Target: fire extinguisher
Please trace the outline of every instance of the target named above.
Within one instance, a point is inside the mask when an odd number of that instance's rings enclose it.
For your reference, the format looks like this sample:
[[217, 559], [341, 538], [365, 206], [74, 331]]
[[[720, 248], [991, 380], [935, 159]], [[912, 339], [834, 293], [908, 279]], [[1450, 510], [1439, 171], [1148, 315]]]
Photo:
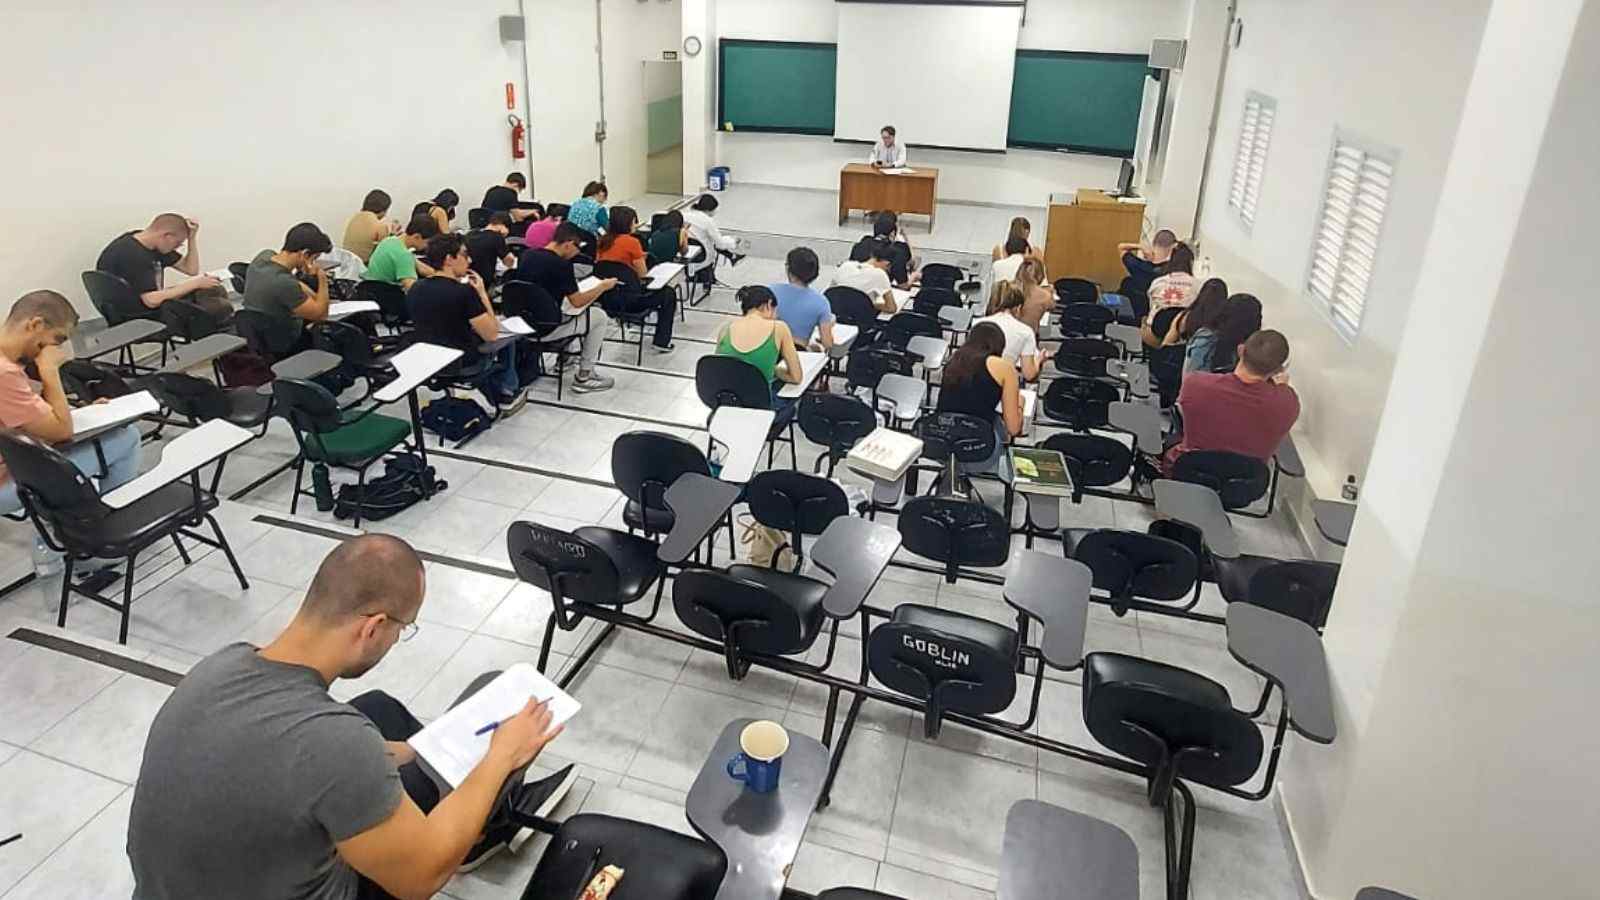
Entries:
[[508, 115], [508, 122], [511, 127], [511, 135], [512, 157], [516, 159], [522, 159], [526, 157], [526, 136], [524, 124], [520, 118], [515, 115]]

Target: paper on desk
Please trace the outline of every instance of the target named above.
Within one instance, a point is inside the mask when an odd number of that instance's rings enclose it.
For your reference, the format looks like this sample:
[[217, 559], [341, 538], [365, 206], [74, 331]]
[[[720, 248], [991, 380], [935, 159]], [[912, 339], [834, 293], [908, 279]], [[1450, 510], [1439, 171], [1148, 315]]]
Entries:
[[561, 689], [529, 663], [515, 663], [477, 692], [435, 720], [409, 739], [408, 743], [441, 777], [457, 788], [484, 757], [489, 749], [492, 733], [474, 734], [485, 725], [502, 721], [521, 710], [530, 698], [549, 701], [553, 725], [563, 724], [579, 711], [581, 704]]
[[223, 286], [231, 289], [234, 277], [232, 273], [227, 268], [223, 268], [203, 273], [219, 280]]
[[328, 309], [328, 318], [338, 318], [365, 312], [378, 312], [380, 308], [375, 301], [356, 300], [358, 301], [343, 301], [330, 303]]
[[139, 391], [101, 403], [77, 408], [70, 411], [74, 434], [81, 434], [133, 421], [141, 416], [158, 412], [160, 407], [149, 391]]
[[651, 289], [658, 289], [664, 287], [684, 269], [684, 264], [669, 262], [663, 262], [650, 269], [647, 274], [651, 280], [647, 286]]
[[884, 168], [879, 170], [884, 174], [889, 175], [914, 174], [915, 170], [908, 167], [902, 167], [898, 168]]
[[691, 260], [696, 259], [701, 255], [703, 251], [701, 246], [697, 245], [693, 245], [685, 248], [681, 255], [685, 259]]
[[532, 329], [521, 316], [513, 316], [501, 320], [500, 324], [502, 334], [530, 335], [534, 333]]
[[916, 292], [915, 290], [902, 290], [895, 287], [892, 291], [892, 295], [895, 301], [897, 309], [902, 309], [910, 303], [914, 297]]
[[601, 279], [594, 276], [589, 276], [578, 283], [578, 288], [579, 292], [584, 292], [592, 290], [599, 285]]

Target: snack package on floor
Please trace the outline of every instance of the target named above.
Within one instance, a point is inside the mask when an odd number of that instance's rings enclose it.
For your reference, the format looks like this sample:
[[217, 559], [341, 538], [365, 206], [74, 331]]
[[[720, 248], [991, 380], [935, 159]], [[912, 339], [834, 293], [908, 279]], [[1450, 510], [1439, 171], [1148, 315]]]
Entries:
[[596, 874], [581, 894], [579, 900], [606, 900], [621, 881], [625, 870], [614, 865], [607, 865]]

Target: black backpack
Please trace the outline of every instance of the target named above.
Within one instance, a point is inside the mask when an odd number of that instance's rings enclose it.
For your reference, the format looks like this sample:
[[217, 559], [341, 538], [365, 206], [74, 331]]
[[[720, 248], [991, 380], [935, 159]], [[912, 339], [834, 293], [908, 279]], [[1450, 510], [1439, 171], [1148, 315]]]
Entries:
[[[390, 517], [408, 508], [426, 496], [448, 488], [447, 482], [437, 479], [433, 466], [423, 466], [420, 456], [408, 452], [391, 457], [385, 463], [385, 471], [381, 477], [367, 481], [359, 506], [362, 520], [376, 521]], [[357, 510], [357, 490], [354, 484], [344, 484], [338, 490], [333, 512], [337, 519], [351, 518]]]
[[420, 420], [424, 428], [444, 439], [460, 443], [483, 432], [490, 424], [489, 415], [475, 402], [469, 399], [454, 397], [439, 397], [430, 402], [421, 412]]

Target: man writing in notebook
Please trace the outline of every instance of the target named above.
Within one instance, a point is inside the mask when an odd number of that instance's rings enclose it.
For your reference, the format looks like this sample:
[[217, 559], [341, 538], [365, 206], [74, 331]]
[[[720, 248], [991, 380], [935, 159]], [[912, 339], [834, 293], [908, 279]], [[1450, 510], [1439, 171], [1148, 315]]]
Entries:
[[[425, 589], [423, 564], [412, 547], [394, 536], [371, 534], [348, 539], [323, 559], [295, 617], [278, 637], [264, 647], [233, 643], [195, 665], [168, 698], [151, 726], [132, 803], [127, 842], [137, 900], [213, 897], [234, 900], [376, 900], [433, 897], [459, 869], [472, 868], [519, 837], [508, 809], [546, 816], [571, 784], [571, 767], [542, 781], [523, 783], [523, 771], [559, 732], [544, 704], [531, 702], [494, 729], [487, 754], [458, 786], [444, 795], [404, 742], [422, 727], [397, 700], [373, 690], [342, 704], [328, 693], [335, 679], [359, 677], [375, 668], [395, 644], [414, 635]], [[467, 692], [488, 682], [484, 675]]]

